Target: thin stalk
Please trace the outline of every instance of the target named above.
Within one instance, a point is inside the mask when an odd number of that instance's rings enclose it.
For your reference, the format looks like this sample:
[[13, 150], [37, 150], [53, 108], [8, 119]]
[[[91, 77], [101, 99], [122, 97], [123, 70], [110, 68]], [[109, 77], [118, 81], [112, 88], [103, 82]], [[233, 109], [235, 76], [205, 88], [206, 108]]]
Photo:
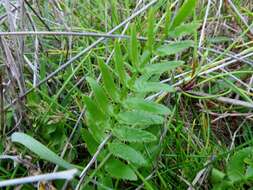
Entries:
[[3, 96], [4, 94], [3, 89], [4, 91], [3, 84], [3, 73], [1, 69], [0, 67], [0, 122], [1, 132], [4, 137], [5, 132], [5, 128], [4, 117], [4, 100]]

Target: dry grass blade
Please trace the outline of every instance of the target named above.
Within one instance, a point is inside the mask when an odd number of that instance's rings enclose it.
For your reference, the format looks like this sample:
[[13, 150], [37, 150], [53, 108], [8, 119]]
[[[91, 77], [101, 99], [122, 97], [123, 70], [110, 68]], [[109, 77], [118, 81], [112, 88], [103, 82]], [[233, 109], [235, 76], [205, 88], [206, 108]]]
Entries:
[[202, 28], [199, 42], [199, 47], [198, 45], [199, 49], [201, 47], [205, 37], [205, 30], [208, 16], [210, 9], [211, 4], [211, 0], [208, 0], [206, 11], [203, 24]]
[[[84, 37], [94, 37], [99, 38], [101, 37], [115, 39], [130, 39], [130, 36], [122, 34], [112, 34], [95, 32], [91, 32], [73, 31], [18, 31], [14, 32], [0, 32], [0, 36], [33, 36], [31, 35], [38, 36], [51, 36], [49, 35], [57, 36], [69, 36], [75, 37], [73, 36]], [[147, 41], [147, 37], [139, 36], [136, 38], [141, 41]], [[157, 42], [161, 42], [161, 40], [157, 39], [156, 40]], [[165, 41], [165, 43], [170, 43], [170, 41]]]
[[16, 64], [14, 57], [13, 57], [11, 49], [10, 50], [9, 46], [6, 41], [3, 37], [1, 37], [0, 42], [1, 48], [2, 46], [2, 51], [4, 51], [5, 58], [7, 67], [8, 67], [11, 73], [13, 78], [14, 78], [18, 85], [21, 93], [24, 91], [23, 84], [22, 86], [21, 81], [20, 79], [22, 74]]
[[75, 169], [70, 169], [72, 170], [67, 170], [65, 171], [52, 173], [39, 175], [26, 177], [21, 178], [13, 179], [8, 180], [0, 181], [0, 187], [12, 186], [17, 185], [29, 183], [39, 182], [44, 181], [50, 181], [60, 179], [71, 180], [76, 175], [78, 171]]
[[[224, 97], [217, 97], [215, 98], [214, 99], [214, 100], [227, 104], [238, 105], [236, 106], [241, 106], [253, 109], [253, 104], [249, 102], [244, 101], [230, 98]], [[188, 93], [193, 94], [199, 96], [205, 97], [208, 96], [208, 97], [212, 96], [212, 95], [205, 93], [202, 92], [188, 91]]]
[[0, 68], [0, 130], [2, 135], [5, 135], [5, 126], [4, 119], [5, 121], [4, 114], [5, 116], [4, 112], [5, 114], [4, 109], [4, 93], [3, 78], [3, 72], [1, 66]]

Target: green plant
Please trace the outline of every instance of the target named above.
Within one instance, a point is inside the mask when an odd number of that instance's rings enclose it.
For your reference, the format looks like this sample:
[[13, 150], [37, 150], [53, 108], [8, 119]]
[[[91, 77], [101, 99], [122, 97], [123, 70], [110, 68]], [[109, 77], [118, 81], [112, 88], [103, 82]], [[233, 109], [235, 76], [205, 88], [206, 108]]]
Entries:
[[[252, 125], [252, 63], [251, 59], [253, 54], [251, 25], [252, 17], [250, 1], [233, 0], [223, 1], [170, 0], [123, 0], [70, 0], [32, 1], [24, 0], [19, 3], [14, 1], [2, 1], [0, 8], [0, 46], [0, 65], [1, 69], [0, 82], [0, 117], [2, 141], [0, 145], [0, 185], [10, 183], [9, 179], [20, 178], [19, 181], [28, 176], [49, 173], [51, 177], [55, 171], [74, 169], [76, 176], [67, 182], [53, 177], [51, 182], [41, 183], [41, 189], [43, 185], [58, 189], [65, 187], [72, 189], [99, 190], [110, 189], [185, 189], [193, 187], [195, 189], [244, 189], [252, 186], [250, 152], [240, 147], [252, 147], [253, 138]], [[221, 169], [227, 154], [235, 152], [224, 169]], [[21, 189], [34, 189], [33, 184], [21, 184]], [[209, 171], [214, 166], [211, 178]], [[242, 156], [249, 155], [249, 159]]]
[[[88, 146], [91, 136], [99, 145], [108, 133], [113, 134], [113, 140], [104, 151], [112, 154], [108, 162], [105, 163], [105, 170], [113, 177], [124, 179], [138, 180], [134, 170], [126, 164], [129, 163], [136, 169], [141, 168], [148, 168], [152, 167], [152, 158], [156, 155], [146, 155], [143, 143], [150, 144], [149, 147], [150, 150], [155, 148], [158, 141], [156, 135], [149, 131], [151, 127], [156, 127], [158, 133], [160, 124], [161, 125], [166, 121], [166, 117], [172, 113], [170, 109], [151, 100], [146, 100], [147, 95], [153, 92], [165, 91], [173, 93], [175, 89], [168, 85], [159, 83], [159, 78], [164, 72], [168, 72], [183, 64], [183, 61], [168, 61], [160, 63], [151, 63], [149, 58], [146, 64], [140, 64], [141, 55], [137, 53], [139, 44], [135, 39], [131, 39], [129, 50], [131, 64], [127, 64], [127, 68], [122, 64], [126, 61], [122, 55], [120, 44], [115, 44], [116, 50], [115, 54], [114, 69], [108, 66], [101, 60], [98, 61], [100, 72], [101, 70], [103, 83], [99, 85], [94, 78], [86, 78], [93, 92], [93, 98], [85, 96], [84, 101], [87, 107], [86, 121], [89, 129], [84, 133], [90, 133], [90, 135], [83, 135], [84, 140], [87, 144], [90, 151], [95, 149]], [[178, 44], [174, 44], [162, 47], [165, 54], [172, 54], [180, 52], [190, 47], [193, 43], [184, 43], [184, 46], [179, 48], [174, 52], [169, 51], [172, 47], [176, 48]], [[117, 166], [121, 165], [121, 172], [120, 174]], [[131, 36], [136, 36], [134, 28]], [[89, 152], [93, 155], [94, 151]], [[161, 47], [158, 47], [157, 53]]]
[[225, 173], [215, 168], [212, 169], [212, 182], [214, 186], [213, 189], [218, 190], [222, 190], [234, 188], [235, 189], [241, 188], [243, 189], [245, 184], [251, 186], [253, 181], [253, 164], [252, 160], [253, 156], [253, 147], [246, 147], [235, 152], [230, 158], [226, 166], [226, 170]]
[[[163, 45], [155, 45], [155, 32], [154, 10], [151, 10], [148, 18], [147, 41], [143, 49], [141, 43], [137, 40], [136, 25], [132, 24], [129, 44], [125, 50], [121, 43], [115, 42], [114, 66], [106, 65], [102, 59], [97, 58], [98, 67], [102, 77], [102, 84], [98, 83], [93, 77], [87, 77], [86, 79], [93, 94], [91, 97], [82, 95], [82, 99], [86, 106], [87, 111], [85, 120], [87, 128], [81, 128], [81, 136], [87, 147], [90, 154], [94, 155], [100, 143], [110, 134], [112, 134], [112, 141], [102, 150], [97, 158], [102, 164], [99, 171], [95, 172], [103, 185], [103, 179], [108, 173], [113, 178], [127, 180], [137, 180], [139, 176], [144, 181], [146, 185], [151, 187], [142, 176], [149, 172], [153, 165], [160, 151], [159, 142], [159, 136], [162, 130], [161, 126], [167, 127], [167, 120], [172, 112], [171, 109], [153, 100], [148, 100], [146, 97], [152, 93], [163, 91], [169, 93], [175, 93], [176, 91], [173, 87], [167, 84], [160, 83], [160, 78], [164, 73], [168, 74], [184, 64], [184, 61], [168, 61], [168, 58], [182, 52], [195, 45], [191, 40], [183, 40]], [[67, 168], [71, 167], [47, 149], [42, 145], [34, 143], [31, 148], [26, 139], [36, 142], [37, 141], [24, 134], [25, 139], [20, 139], [20, 134], [14, 134], [12, 140], [15, 142], [19, 142], [27, 147], [42, 158]], [[179, 13], [175, 18], [175, 22], [168, 31], [174, 37], [180, 37], [190, 33], [181, 23], [187, 18]], [[154, 56], [159, 56], [161, 61], [152, 61]], [[46, 158], [50, 154], [51, 159]], [[112, 179], [107, 177], [107, 181]], [[166, 61], [162, 59], [167, 57]], [[55, 98], [59, 96], [59, 92]]]

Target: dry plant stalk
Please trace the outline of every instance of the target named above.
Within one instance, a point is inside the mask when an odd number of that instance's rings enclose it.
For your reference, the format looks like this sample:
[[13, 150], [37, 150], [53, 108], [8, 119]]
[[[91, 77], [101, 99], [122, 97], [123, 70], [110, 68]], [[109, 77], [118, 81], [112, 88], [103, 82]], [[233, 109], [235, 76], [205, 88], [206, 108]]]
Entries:
[[5, 129], [4, 125], [5, 127], [4, 120], [4, 100], [3, 96], [4, 94], [3, 90], [4, 92], [3, 83], [3, 72], [1, 68], [0, 69], [0, 122], [1, 132], [3, 136], [5, 133]]

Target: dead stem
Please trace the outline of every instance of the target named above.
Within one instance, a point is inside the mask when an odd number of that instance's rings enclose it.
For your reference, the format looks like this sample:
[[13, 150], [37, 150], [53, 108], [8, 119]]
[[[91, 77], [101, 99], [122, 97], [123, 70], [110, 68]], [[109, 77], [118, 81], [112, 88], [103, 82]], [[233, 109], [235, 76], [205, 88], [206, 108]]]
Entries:
[[1, 69], [0, 67], [0, 122], [1, 132], [3, 136], [5, 134], [5, 130], [4, 115], [4, 105], [3, 90], [4, 90], [3, 87], [3, 73]]

